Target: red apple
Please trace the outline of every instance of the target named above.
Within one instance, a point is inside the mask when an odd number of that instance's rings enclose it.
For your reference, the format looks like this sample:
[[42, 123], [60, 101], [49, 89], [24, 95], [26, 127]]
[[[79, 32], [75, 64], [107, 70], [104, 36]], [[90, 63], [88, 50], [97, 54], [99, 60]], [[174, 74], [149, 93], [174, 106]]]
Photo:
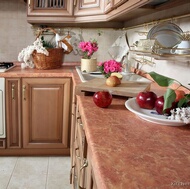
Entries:
[[158, 97], [155, 103], [155, 108], [158, 113], [159, 114], [163, 114], [164, 101], [164, 97], [163, 96], [159, 96], [161, 97]]
[[161, 115], [164, 114], [170, 114], [170, 110], [174, 109], [176, 105], [176, 102], [173, 102], [171, 107], [166, 109], [164, 113], [163, 111], [164, 105], [164, 96], [159, 96], [161, 97], [158, 97], [155, 103], [155, 108], [159, 115], [160, 113]]
[[137, 104], [142, 108], [147, 109], [153, 109], [155, 106], [155, 102], [157, 98], [157, 96], [154, 92], [150, 91], [144, 91], [146, 92], [141, 92], [137, 95], [136, 100]]
[[111, 93], [110, 93], [107, 91], [97, 91], [99, 92], [95, 92], [93, 96], [93, 100], [95, 104], [99, 107], [103, 108], [107, 108], [111, 103], [112, 101], [112, 97]]

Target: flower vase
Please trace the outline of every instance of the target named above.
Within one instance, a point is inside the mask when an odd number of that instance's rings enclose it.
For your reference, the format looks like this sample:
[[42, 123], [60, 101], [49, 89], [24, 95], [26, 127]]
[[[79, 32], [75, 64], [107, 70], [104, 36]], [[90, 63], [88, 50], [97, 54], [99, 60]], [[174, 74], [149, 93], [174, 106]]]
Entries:
[[87, 72], [87, 73], [95, 71], [97, 71], [97, 59], [95, 58], [91, 58], [93, 59], [81, 59], [81, 71], [83, 72]]

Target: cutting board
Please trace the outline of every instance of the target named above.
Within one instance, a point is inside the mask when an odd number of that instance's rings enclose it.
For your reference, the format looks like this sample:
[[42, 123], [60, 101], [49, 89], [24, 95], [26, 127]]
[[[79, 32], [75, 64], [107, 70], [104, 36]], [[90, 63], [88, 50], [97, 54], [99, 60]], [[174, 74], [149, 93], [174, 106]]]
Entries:
[[111, 92], [113, 96], [114, 95], [130, 97], [136, 97], [138, 93], [142, 91], [149, 90], [150, 88], [150, 83], [146, 82], [134, 81], [121, 81], [121, 84], [115, 87], [110, 87], [106, 85], [106, 79], [102, 78], [96, 78], [86, 82], [82, 83], [77, 85], [76, 86], [75, 90], [76, 94], [81, 94], [81, 92], [95, 92], [103, 90], [107, 90]]

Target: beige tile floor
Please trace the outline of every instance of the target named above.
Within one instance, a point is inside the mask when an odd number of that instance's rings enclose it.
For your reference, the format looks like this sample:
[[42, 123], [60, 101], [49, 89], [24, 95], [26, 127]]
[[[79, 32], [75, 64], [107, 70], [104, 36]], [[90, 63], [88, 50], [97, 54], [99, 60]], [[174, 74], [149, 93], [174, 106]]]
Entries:
[[71, 189], [71, 186], [69, 182], [70, 164], [70, 157], [0, 157], [0, 189]]

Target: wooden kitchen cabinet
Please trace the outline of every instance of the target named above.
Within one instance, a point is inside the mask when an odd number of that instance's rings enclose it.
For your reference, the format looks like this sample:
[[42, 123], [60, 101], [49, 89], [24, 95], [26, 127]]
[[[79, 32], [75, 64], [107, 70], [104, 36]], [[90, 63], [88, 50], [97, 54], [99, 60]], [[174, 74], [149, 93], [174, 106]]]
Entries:
[[[151, 22], [151, 13], [158, 13], [155, 19], [157, 20], [164, 19], [159, 14], [160, 11], [167, 10], [167, 18], [173, 17], [173, 12], [181, 8], [179, 6], [186, 3], [188, 8], [190, 2], [187, 0], [182, 1], [178, 0], [167, 0], [162, 3], [158, 1], [153, 3], [149, 0], [99, 0], [37, 0], [28, 0], [27, 3], [28, 8], [27, 21], [32, 24], [45, 25], [53, 26], [66, 27], [78, 26], [79, 27], [83, 26], [88, 27], [104, 27], [102, 28], [111, 27], [120, 28], [133, 26], [137, 24], [143, 24], [145, 20], [147, 22]], [[176, 16], [183, 16], [189, 12], [186, 9], [185, 12], [181, 11], [176, 11]], [[138, 19], [138, 17], [143, 17], [143, 23], [141, 19]], [[132, 21], [135, 20], [135, 22]]]
[[20, 148], [22, 147], [22, 143], [21, 138], [22, 140], [21, 125], [21, 95], [20, 91], [21, 85], [21, 79], [19, 78], [7, 78], [6, 81], [6, 118], [7, 136], [7, 148]]
[[27, 3], [27, 21], [30, 23], [37, 23], [41, 25], [47, 23], [56, 23], [69, 22], [73, 22], [74, 19], [73, 14], [73, 0], [58, 0], [60, 1], [54, 0], [28, 0]]
[[114, 9], [115, 9], [119, 6], [127, 1], [128, 0], [106, 0], [104, 1], [105, 11], [104, 9], [105, 13], [111, 12], [110, 11]]
[[70, 148], [70, 138], [71, 108], [71, 92], [72, 87], [71, 78], [6, 78], [6, 120], [7, 129], [6, 148], [0, 151], [0, 155], [69, 155]]
[[[112, 19], [117, 17], [124, 13], [136, 9], [142, 5], [146, 4], [150, 0], [104, 0], [106, 1], [98, 0], [62, 0], [58, 1], [52, 0], [29, 0], [27, 4], [28, 6], [28, 10], [27, 19], [29, 23], [42, 24], [49, 24], [53, 23], [66, 24], [70, 24], [75, 23], [73, 24], [83, 23], [102, 22], [111, 21]], [[102, 25], [105, 27], [105, 24]]]
[[84, 127], [78, 105], [76, 107], [76, 111], [75, 124], [72, 125], [72, 130], [74, 131], [75, 135], [72, 142], [71, 143], [71, 147], [72, 151], [71, 156], [71, 182], [73, 189], [77, 188], [96, 189], [97, 189], [96, 184], [94, 177], [92, 166], [91, 167], [90, 154], [88, 148], [88, 146], [84, 129]]
[[22, 104], [23, 114], [22, 118], [23, 130], [23, 148], [68, 148], [69, 142], [68, 144], [69, 139], [68, 132], [69, 127], [70, 107], [70, 78], [45, 78], [23, 78], [22, 87]]
[[60, 1], [54, 0], [28, 0], [28, 16], [63, 16], [72, 16], [73, 14], [73, 0], [58, 0]]
[[148, 0], [126, 0], [128, 1], [124, 0], [113, 0], [111, 4], [112, 5], [110, 13], [109, 11], [107, 15], [108, 16], [108, 20], [111, 20], [123, 15], [125, 15], [129, 12], [137, 10], [138, 8], [144, 5], [150, 1]]
[[110, 12], [113, 8], [113, 0], [105, 0], [104, 3], [104, 12], [106, 13]]
[[82, 16], [99, 15], [104, 14], [104, 1], [100, 0], [79, 0], [77, 1], [76, 1], [74, 13], [75, 16]]

